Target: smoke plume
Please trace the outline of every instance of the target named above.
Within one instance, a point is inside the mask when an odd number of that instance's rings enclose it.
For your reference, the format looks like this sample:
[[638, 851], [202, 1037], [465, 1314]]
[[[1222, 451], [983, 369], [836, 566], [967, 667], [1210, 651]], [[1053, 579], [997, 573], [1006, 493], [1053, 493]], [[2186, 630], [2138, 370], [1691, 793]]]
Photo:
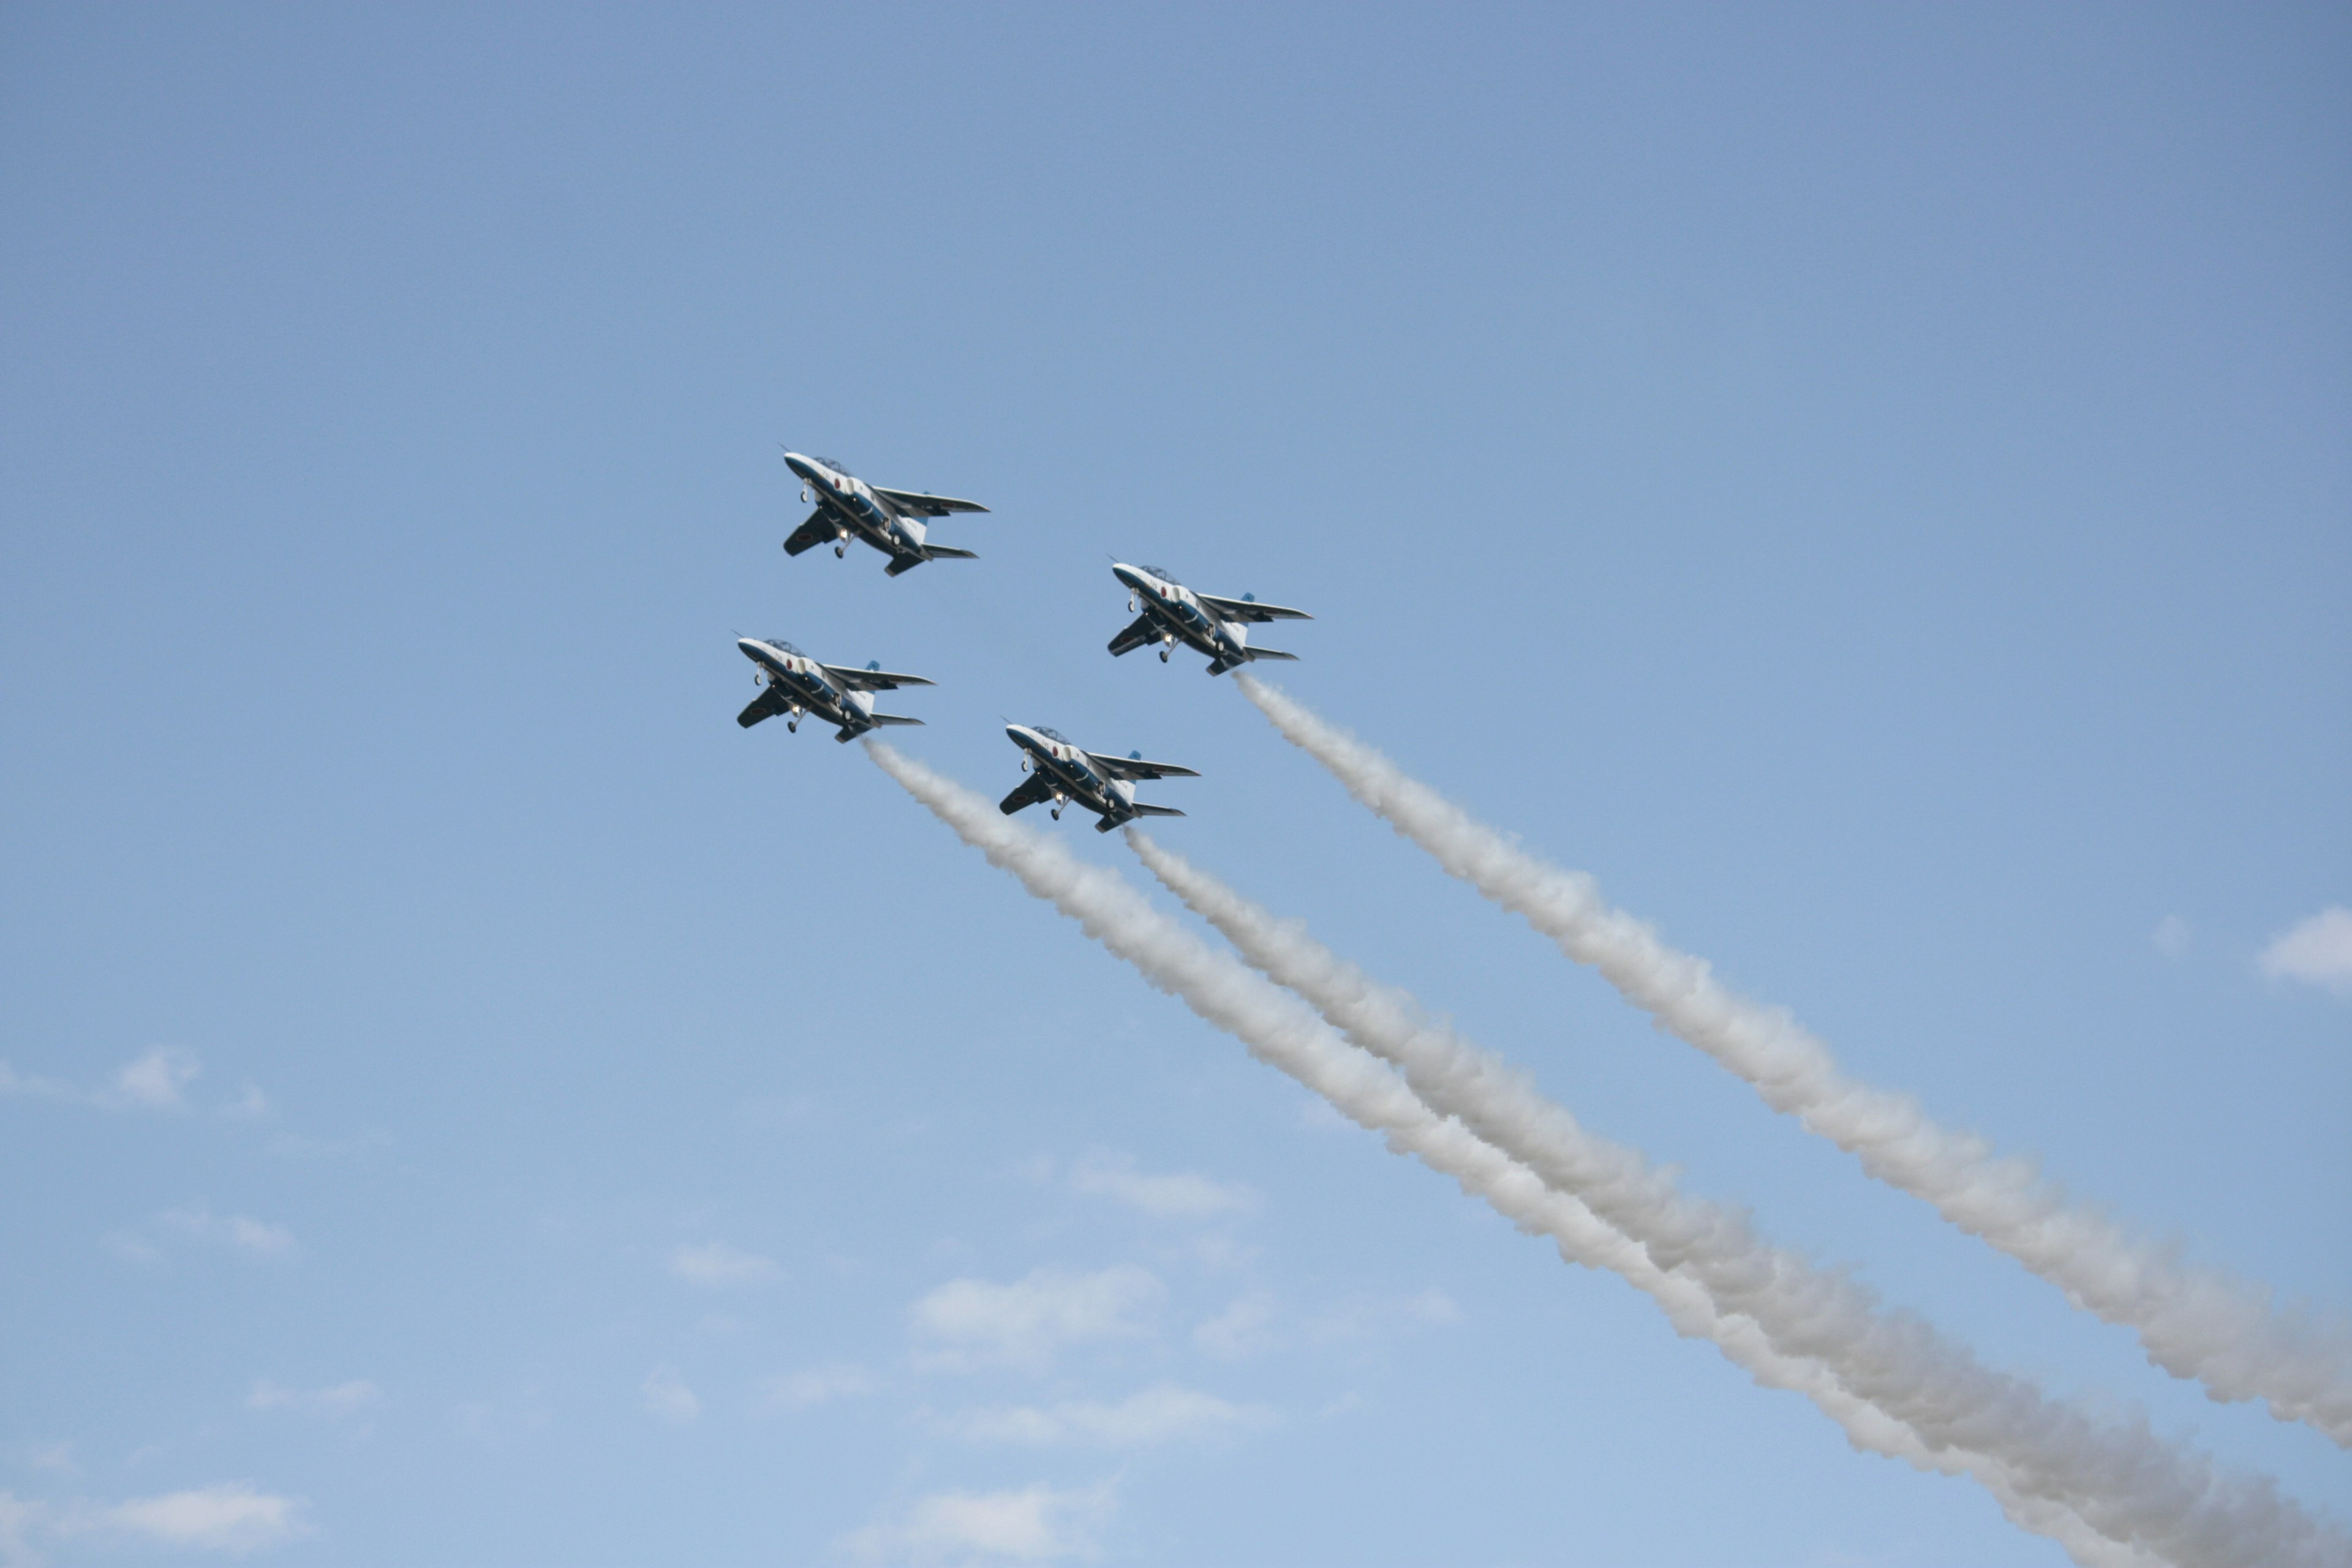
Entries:
[[1591, 877], [1549, 865], [1403, 773], [1378, 751], [1317, 716], [1280, 690], [1241, 673], [1236, 681], [1284, 736], [1323, 763], [1357, 799], [1435, 858], [1444, 868], [1555, 941], [1571, 960], [1595, 967], [1628, 1001], [1748, 1081], [1768, 1103], [1857, 1157], [1870, 1175], [1931, 1203], [1948, 1219], [2058, 1286], [2075, 1305], [2137, 1332], [2150, 1362], [2175, 1375], [2200, 1381], [2217, 1400], [2262, 1400], [2278, 1419], [2305, 1422], [2352, 1447], [2352, 1332], [2296, 1308], [2274, 1308], [2269, 1291], [2133, 1237], [2113, 1221], [2040, 1177], [2032, 1162], [1997, 1154], [1984, 1140], [1935, 1124], [1912, 1099], [1856, 1082], [1841, 1070], [1826, 1045], [1787, 1013], [1738, 995], [1717, 981], [1706, 962], [1668, 947], [1648, 925], [1607, 903]]
[[1226, 936], [1244, 961], [1304, 998], [1350, 1042], [1397, 1068], [1423, 1103], [1462, 1125], [1643, 1248], [1656, 1268], [1696, 1281], [1718, 1311], [1748, 1317], [1780, 1355], [1819, 1362], [1846, 1387], [1936, 1447], [1964, 1446], [2000, 1461], [2027, 1493], [2065, 1503], [2095, 1530], [2186, 1567], [2352, 1561], [2352, 1544], [2321, 1528], [2266, 1479], [2218, 1475], [2209, 1461], [2158, 1440], [2144, 1426], [2107, 1426], [2015, 1377], [1994, 1372], [1916, 1316], [1888, 1310], [1855, 1281], [1759, 1240], [1738, 1214], [1682, 1194], [1638, 1152], [1593, 1135], [1513, 1069], [1424, 1014], [1409, 995], [1381, 986], [1312, 939], [1297, 922], [1283, 922], [1132, 828], [1129, 842], [1163, 884]]
[[989, 803], [884, 744], [867, 742], [875, 761], [962, 837], [1198, 1016], [1239, 1038], [1255, 1057], [1297, 1079], [1360, 1125], [1382, 1134], [1392, 1152], [1415, 1157], [1496, 1209], [1525, 1233], [1551, 1237], [1565, 1261], [1616, 1273], [1656, 1301], [1680, 1335], [1708, 1340], [1761, 1385], [1801, 1393], [1839, 1425], [1856, 1449], [1898, 1458], [1922, 1470], [1972, 1477], [2020, 1527], [2056, 1541], [2084, 1568], [2147, 1568], [2170, 1560], [2094, 1530], [2066, 1502], [2029, 1491], [2005, 1464], [1962, 1441], [1937, 1446], [1848, 1388], [1818, 1360], [1775, 1350], [1752, 1320], [1718, 1310], [1705, 1289], [1685, 1271], [1670, 1272], [1575, 1197], [1550, 1189], [1530, 1171], [1454, 1121], [1435, 1114], [1387, 1067], [1348, 1045], [1300, 1002], [1152, 909], [1121, 877], [1075, 858], [1056, 842], [1003, 816]]

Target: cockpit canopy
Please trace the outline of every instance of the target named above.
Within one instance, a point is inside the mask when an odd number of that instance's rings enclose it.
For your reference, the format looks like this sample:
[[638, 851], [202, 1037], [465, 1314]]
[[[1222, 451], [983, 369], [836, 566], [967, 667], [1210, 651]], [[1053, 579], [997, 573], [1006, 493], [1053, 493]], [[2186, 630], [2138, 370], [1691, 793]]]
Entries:
[[761, 639], [772, 647], [781, 652], [797, 657], [807, 658], [805, 654], [790, 642], [779, 637], [771, 637]]
[[1147, 564], [1142, 569], [1162, 582], [1171, 585], [1181, 586], [1181, 581], [1164, 568]]
[[1037, 734], [1065, 745], [1074, 744], [1067, 738], [1051, 728], [1040, 725], [1034, 727]]
[[848, 471], [844, 464], [835, 458], [818, 456], [817, 460], [837, 474], [846, 475]]

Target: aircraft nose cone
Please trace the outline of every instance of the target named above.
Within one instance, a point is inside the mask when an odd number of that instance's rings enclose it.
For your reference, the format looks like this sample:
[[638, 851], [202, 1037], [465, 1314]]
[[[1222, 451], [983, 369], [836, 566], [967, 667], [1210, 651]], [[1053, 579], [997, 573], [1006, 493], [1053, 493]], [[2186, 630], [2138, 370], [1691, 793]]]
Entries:
[[784, 458], [789, 468], [800, 478], [804, 480], [812, 480], [814, 475], [808, 459], [798, 454], [787, 451]]
[[1113, 570], [1115, 577], [1132, 590], [1141, 587], [1141, 575], [1131, 566], [1122, 563], [1114, 563]]

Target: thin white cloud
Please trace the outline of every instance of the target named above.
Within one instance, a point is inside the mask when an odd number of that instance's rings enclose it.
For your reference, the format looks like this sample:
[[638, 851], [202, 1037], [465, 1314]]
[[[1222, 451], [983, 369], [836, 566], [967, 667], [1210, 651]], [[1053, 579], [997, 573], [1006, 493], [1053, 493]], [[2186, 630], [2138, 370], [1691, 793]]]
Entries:
[[[111, 1110], [182, 1111], [192, 1108], [186, 1089], [203, 1069], [195, 1054], [180, 1047], [155, 1047], [119, 1068], [103, 1085], [90, 1089], [65, 1080], [20, 1072], [0, 1060], [0, 1096], [16, 1095]], [[236, 1098], [212, 1108], [224, 1117], [256, 1121], [270, 1114], [270, 1101], [258, 1087], [247, 1082]]]
[[201, 1069], [194, 1054], [180, 1047], [164, 1047], [151, 1049], [120, 1069], [113, 1079], [113, 1091], [124, 1103], [152, 1109], [182, 1109], [184, 1104], [183, 1091]]
[[99, 1532], [131, 1537], [167, 1546], [238, 1554], [286, 1543], [307, 1532], [299, 1500], [258, 1491], [248, 1482], [236, 1482], [127, 1500], [97, 1511], [88, 1528]]
[[2160, 921], [2151, 933], [2151, 942], [2159, 953], [2168, 960], [2177, 961], [2185, 956], [2191, 944], [2193, 931], [2186, 919], [2179, 914], [2168, 914]]
[[711, 1289], [760, 1282], [778, 1278], [782, 1271], [771, 1258], [715, 1241], [698, 1245], [680, 1245], [671, 1254], [667, 1267], [677, 1278], [697, 1286]]
[[1132, 1157], [1098, 1150], [1087, 1152], [1072, 1169], [1069, 1184], [1078, 1193], [1108, 1197], [1157, 1218], [1178, 1220], [1206, 1220], [1250, 1212], [1257, 1205], [1256, 1194], [1242, 1184], [1218, 1181], [1194, 1173], [1151, 1174], [1139, 1171]]
[[260, 1491], [248, 1481], [237, 1481], [107, 1503], [78, 1500], [58, 1505], [0, 1491], [0, 1560], [11, 1564], [38, 1564], [41, 1542], [85, 1538], [239, 1555], [284, 1544], [310, 1533], [300, 1500]]
[[1146, 1337], [1166, 1289], [1155, 1275], [1139, 1267], [1124, 1264], [1090, 1274], [1044, 1268], [1005, 1285], [968, 1278], [952, 1280], [920, 1298], [909, 1310], [914, 1329], [931, 1346], [920, 1358], [925, 1364], [950, 1369], [987, 1364], [1043, 1365], [1063, 1345], [1079, 1342]]
[[69, 1084], [37, 1076], [19, 1073], [5, 1061], [0, 1061], [0, 1094], [80, 1101], [93, 1098]]
[[80, 1468], [73, 1457], [74, 1445], [69, 1441], [22, 1444], [11, 1450], [12, 1457], [30, 1468], [69, 1478], [80, 1474]]
[[1274, 1425], [1277, 1414], [1268, 1406], [1237, 1405], [1197, 1390], [1163, 1382], [1117, 1403], [1066, 1401], [1051, 1405], [995, 1407], [963, 1412], [937, 1423], [945, 1433], [973, 1443], [1028, 1447], [1067, 1446], [1115, 1448], [1139, 1447], [1170, 1442], [1200, 1441]]
[[656, 1367], [641, 1386], [644, 1407], [656, 1417], [675, 1425], [683, 1425], [694, 1421], [701, 1411], [701, 1402], [673, 1367]]
[[2352, 910], [2332, 905], [2275, 937], [2259, 957], [2260, 971], [2269, 978], [2294, 980], [2318, 986], [2339, 995], [2352, 994]]
[[773, 1410], [803, 1410], [840, 1399], [861, 1396], [874, 1392], [874, 1382], [865, 1369], [853, 1363], [834, 1363], [766, 1379], [759, 1386], [763, 1405]]
[[158, 1266], [164, 1260], [162, 1249], [145, 1237], [134, 1232], [114, 1231], [102, 1236], [100, 1244], [108, 1253], [123, 1262], [142, 1267]]
[[383, 1397], [381, 1389], [371, 1381], [359, 1379], [310, 1390], [289, 1387], [267, 1379], [256, 1381], [247, 1399], [247, 1408], [257, 1411], [283, 1411], [333, 1418], [347, 1416], [379, 1402]]
[[250, 1258], [284, 1257], [295, 1248], [294, 1236], [287, 1226], [245, 1215], [216, 1215], [205, 1205], [200, 1204], [164, 1212], [155, 1216], [156, 1224], [190, 1242], [226, 1246]]
[[1192, 1336], [1195, 1346], [1206, 1353], [1223, 1360], [1236, 1360], [1278, 1348], [1285, 1339], [1277, 1324], [1278, 1310], [1274, 1299], [1260, 1291], [1239, 1297], [1223, 1311], [1197, 1326]]
[[1100, 1531], [1108, 1522], [1116, 1505], [1109, 1483], [1084, 1490], [1062, 1490], [1040, 1484], [1019, 1489], [990, 1492], [944, 1491], [918, 1500], [898, 1520], [871, 1525], [842, 1539], [842, 1547], [858, 1557], [930, 1563], [986, 1558], [1022, 1563], [1043, 1563], [1096, 1555]]
[[1432, 1289], [1404, 1297], [1360, 1296], [1349, 1298], [1316, 1313], [1287, 1313], [1274, 1299], [1261, 1292], [1247, 1293], [1195, 1328], [1192, 1337], [1197, 1349], [1218, 1359], [1234, 1360], [1294, 1347], [1326, 1349], [1364, 1345], [1423, 1328], [1448, 1325], [1461, 1321], [1460, 1309], [1443, 1290]]

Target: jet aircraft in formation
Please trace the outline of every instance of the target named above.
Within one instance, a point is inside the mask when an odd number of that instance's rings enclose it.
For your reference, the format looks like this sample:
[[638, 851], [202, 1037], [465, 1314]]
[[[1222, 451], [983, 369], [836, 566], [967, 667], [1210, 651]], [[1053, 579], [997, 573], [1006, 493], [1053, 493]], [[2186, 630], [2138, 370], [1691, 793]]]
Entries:
[[928, 561], [945, 558], [974, 558], [973, 552], [928, 543], [925, 519], [958, 512], [986, 512], [989, 509], [973, 501], [874, 486], [848, 473], [837, 461], [786, 451], [784, 460], [803, 483], [803, 500], [814, 500], [817, 509], [784, 541], [784, 551], [794, 557], [823, 543], [833, 542], [836, 557], [843, 556], [852, 538], [862, 539], [891, 558], [885, 573], [893, 577]]
[[1106, 832], [1141, 816], [1182, 816], [1182, 811], [1135, 802], [1134, 781], [1175, 777], [1198, 777], [1195, 769], [1143, 761], [1138, 752], [1124, 758], [1086, 752], [1049, 727], [1007, 724], [1006, 733], [1023, 752], [1023, 770], [1031, 775], [999, 804], [1006, 816], [1050, 799], [1053, 817], [1058, 819], [1066, 805], [1074, 804], [1098, 816], [1097, 831]]
[[1108, 643], [1108, 651], [1116, 658], [1156, 641], [1162, 645], [1159, 658], [1165, 663], [1178, 640], [1209, 657], [1208, 674], [1213, 677], [1255, 659], [1296, 660], [1295, 654], [1247, 645], [1247, 625], [1313, 617], [1303, 611], [1257, 603], [1252, 594], [1238, 600], [1197, 593], [1178, 582], [1165, 568], [1114, 563], [1113, 574], [1129, 589], [1129, 610], [1141, 609], [1138, 618]]
[[[885, 572], [894, 577], [931, 559], [973, 558], [973, 552], [929, 543], [925, 519], [989, 510], [977, 502], [872, 485], [849, 473], [838, 461], [786, 451], [784, 459], [816, 508], [783, 543], [793, 557], [829, 542], [842, 557], [854, 539], [868, 543], [889, 558]], [[1236, 599], [1195, 593], [1161, 568], [1115, 563], [1112, 572], [1129, 591], [1129, 609], [1138, 618], [1108, 645], [1114, 658], [1157, 642], [1164, 663], [1179, 641], [1208, 657], [1212, 677], [1257, 659], [1292, 660], [1297, 656], [1248, 643], [1248, 627], [1272, 621], [1312, 619], [1305, 611], [1258, 603], [1251, 594]], [[794, 731], [804, 716], [836, 726], [836, 740], [845, 742], [881, 726], [920, 724], [922, 720], [875, 712], [873, 692], [934, 683], [921, 677], [818, 663], [785, 639], [744, 637], [737, 645], [753, 664], [761, 692], [738, 717], [744, 729], [782, 714]], [[1142, 816], [1182, 816], [1182, 811], [1136, 802], [1137, 781], [1200, 776], [1191, 768], [1083, 751], [1053, 729], [1009, 724], [1006, 732], [1021, 751], [1025, 780], [999, 804], [1006, 815], [1049, 801], [1055, 819], [1072, 803], [1097, 816], [1097, 830], [1105, 832]]]
[[738, 723], [747, 729], [778, 714], [789, 714], [788, 729], [794, 731], [803, 715], [839, 726], [835, 740], [845, 742], [882, 725], [921, 725], [919, 719], [874, 712], [873, 691], [935, 684], [925, 678], [881, 671], [876, 662], [864, 668], [820, 664], [782, 637], [739, 637], [739, 648], [755, 664], [755, 682], [765, 689], [739, 716]]

